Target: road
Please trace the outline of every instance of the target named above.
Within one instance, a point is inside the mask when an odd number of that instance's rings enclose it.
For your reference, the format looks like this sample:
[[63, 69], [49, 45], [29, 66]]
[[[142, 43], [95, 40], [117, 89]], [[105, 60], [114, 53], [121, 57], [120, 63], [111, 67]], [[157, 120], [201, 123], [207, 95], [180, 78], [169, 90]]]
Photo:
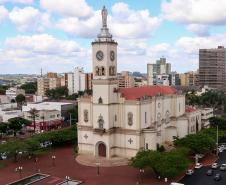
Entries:
[[[200, 169], [196, 169], [194, 170], [194, 174], [190, 176], [186, 176], [179, 182], [187, 185], [226, 185], [226, 171], [220, 171], [219, 168], [215, 170], [214, 171], [214, 175], [212, 176], [207, 176], [206, 174], [207, 170], [211, 168], [210, 166], [206, 166], [208, 167], [203, 167]], [[221, 153], [220, 152], [219, 157], [220, 157], [218, 161], [217, 161], [220, 165], [224, 163], [226, 163], [226, 151], [225, 151]], [[216, 173], [220, 173], [222, 177], [223, 178], [219, 181], [215, 181], [214, 179], [214, 176]]]

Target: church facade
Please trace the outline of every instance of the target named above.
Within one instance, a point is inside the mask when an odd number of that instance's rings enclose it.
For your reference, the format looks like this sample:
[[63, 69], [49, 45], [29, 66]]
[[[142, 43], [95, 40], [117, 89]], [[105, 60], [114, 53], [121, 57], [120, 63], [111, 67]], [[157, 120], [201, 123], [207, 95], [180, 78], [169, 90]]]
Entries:
[[79, 113], [78, 111], [79, 119], [77, 126], [78, 132], [78, 144], [79, 154], [88, 154], [110, 158], [116, 156], [129, 158], [135, 156], [138, 151], [142, 149], [147, 149], [156, 150], [157, 144], [161, 145], [168, 142], [172, 142], [174, 136], [179, 137], [183, 137], [188, 134], [195, 133], [201, 128], [201, 115], [196, 111], [195, 115], [192, 112], [186, 113], [185, 104], [185, 96], [177, 93], [175, 89], [170, 87], [156, 86], [147, 86], [135, 88], [118, 88], [117, 73], [117, 43], [113, 40], [111, 35], [107, 26], [107, 10], [103, 7], [102, 14], [102, 26], [101, 31], [96, 40], [92, 44], [93, 80], [93, 96], [82, 96], [78, 101]]

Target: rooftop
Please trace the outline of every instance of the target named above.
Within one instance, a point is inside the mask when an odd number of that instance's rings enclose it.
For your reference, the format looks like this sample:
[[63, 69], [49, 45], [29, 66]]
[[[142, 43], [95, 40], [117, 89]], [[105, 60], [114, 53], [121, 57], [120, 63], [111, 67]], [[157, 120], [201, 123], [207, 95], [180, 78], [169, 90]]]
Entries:
[[136, 100], [141, 98], [145, 96], [153, 97], [159, 95], [170, 95], [178, 93], [176, 92], [178, 91], [174, 88], [169, 86], [143, 86], [141, 87], [125, 88], [121, 88], [120, 91], [123, 97], [127, 100]]

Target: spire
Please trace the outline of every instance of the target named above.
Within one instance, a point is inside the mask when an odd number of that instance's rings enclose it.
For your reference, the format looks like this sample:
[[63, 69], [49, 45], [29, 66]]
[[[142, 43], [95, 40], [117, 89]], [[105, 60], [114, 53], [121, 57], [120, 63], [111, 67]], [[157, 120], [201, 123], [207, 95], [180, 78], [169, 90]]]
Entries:
[[109, 32], [109, 30], [107, 26], [107, 20], [108, 12], [105, 6], [104, 6], [101, 12], [102, 18], [102, 25], [101, 32], [102, 33], [98, 34], [98, 40], [101, 41], [112, 41], [112, 36]]

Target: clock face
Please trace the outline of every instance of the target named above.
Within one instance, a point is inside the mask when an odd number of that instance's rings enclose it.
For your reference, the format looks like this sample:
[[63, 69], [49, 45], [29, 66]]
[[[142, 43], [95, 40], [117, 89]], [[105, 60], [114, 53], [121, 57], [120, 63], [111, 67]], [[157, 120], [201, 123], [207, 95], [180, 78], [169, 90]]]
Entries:
[[103, 60], [104, 56], [103, 52], [99, 50], [96, 54], [97, 61], [98, 60], [100, 61]]
[[111, 51], [110, 53], [110, 57], [111, 61], [114, 61], [115, 59], [115, 55], [114, 51]]

